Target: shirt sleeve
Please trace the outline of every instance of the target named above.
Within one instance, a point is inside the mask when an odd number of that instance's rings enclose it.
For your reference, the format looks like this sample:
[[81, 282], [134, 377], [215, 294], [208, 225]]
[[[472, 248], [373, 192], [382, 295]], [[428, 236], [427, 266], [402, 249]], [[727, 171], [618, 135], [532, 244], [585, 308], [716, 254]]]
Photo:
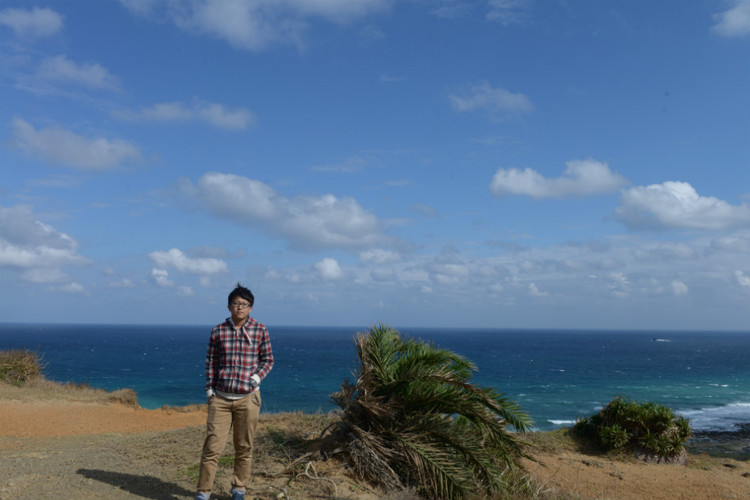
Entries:
[[260, 341], [257, 352], [258, 360], [258, 369], [257, 374], [262, 380], [271, 370], [274, 364], [274, 359], [269, 335], [267, 329], [263, 327], [260, 333]]
[[211, 334], [209, 340], [206, 358], [206, 383], [205, 387], [206, 391], [215, 389], [216, 380], [218, 379], [219, 361], [219, 356], [218, 335], [215, 329]]

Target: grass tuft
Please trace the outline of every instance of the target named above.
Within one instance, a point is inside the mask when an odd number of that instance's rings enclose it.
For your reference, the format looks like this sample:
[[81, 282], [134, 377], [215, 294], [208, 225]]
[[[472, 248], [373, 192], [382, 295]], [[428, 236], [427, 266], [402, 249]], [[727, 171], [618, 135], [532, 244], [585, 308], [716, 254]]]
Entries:
[[5, 351], [0, 351], [0, 381], [2, 381], [16, 386], [20, 386], [29, 381], [42, 376], [43, 363], [39, 356], [34, 352], [29, 350], [9, 350]]

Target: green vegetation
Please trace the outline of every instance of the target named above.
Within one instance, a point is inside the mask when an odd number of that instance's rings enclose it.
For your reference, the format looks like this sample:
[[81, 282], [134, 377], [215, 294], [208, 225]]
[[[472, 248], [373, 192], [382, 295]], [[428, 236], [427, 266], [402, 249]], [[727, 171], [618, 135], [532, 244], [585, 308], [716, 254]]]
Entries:
[[643, 451], [660, 459], [668, 459], [680, 455], [685, 448], [685, 444], [691, 434], [688, 420], [683, 417], [678, 417], [670, 408], [650, 402], [638, 403], [619, 396], [611, 402], [597, 414], [580, 420], [574, 425], [574, 430], [578, 435], [591, 439], [605, 451], [623, 452], [628, 451]]
[[530, 429], [530, 419], [518, 406], [490, 388], [477, 387], [470, 382], [476, 367], [460, 355], [418, 340], [404, 339], [392, 328], [380, 325], [357, 335], [355, 342], [359, 363], [356, 382], [345, 381], [340, 391], [330, 396], [342, 410], [339, 422], [330, 430], [322, 445], [323, 454], [340, 453], [360, 476], [388, 490], [414, 489], [422, 496], [433, 499], [479, 498], [483, 495], [500, 495], [514, 488], [520, 458], [525, 456], [520, 433]]

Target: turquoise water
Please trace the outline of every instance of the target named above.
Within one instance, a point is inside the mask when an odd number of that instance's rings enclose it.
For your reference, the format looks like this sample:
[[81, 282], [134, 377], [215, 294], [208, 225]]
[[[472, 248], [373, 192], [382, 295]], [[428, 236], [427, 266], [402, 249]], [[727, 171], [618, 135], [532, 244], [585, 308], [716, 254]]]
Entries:
[[[547, 430], [570, 425], [579, 417], [590, 415], [617, 396], [663, 404], [690, 418], [694, 430], [734, 430], [737, 424], [750, 422], [750, 333], [710, 332], [578, 331], [403, 328], [403, 335], [421, 338], [464, 355], [477, 365], [475, 384], [493, 387], [518, 403], [534, 420], [536, 429]], [[46, 364], [45, 375], [54, 381], [84, 383], [110, 390], [128, 387], [137, 390], [140, 404], [147, 408], [203, 402], [204, 362], [209, 326], [43, 325], [0, 324], [0, 349], [25, 348], [40, 352]], [[262, 385], [265, 411], [328, 411], [335, 408], [328, 398], [355, 369], [356, 355], [352, 340], [358, 328], [276, 327], [268, 325], [277, 364]]]

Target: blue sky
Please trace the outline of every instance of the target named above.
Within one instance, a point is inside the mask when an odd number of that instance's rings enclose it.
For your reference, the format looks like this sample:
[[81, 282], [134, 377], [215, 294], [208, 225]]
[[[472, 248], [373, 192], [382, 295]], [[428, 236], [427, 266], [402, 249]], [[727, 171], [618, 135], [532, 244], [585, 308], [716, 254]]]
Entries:
[[0, 12], [0, 319], [11, 322], [215, 324], [226, 316], [226, 295], [238, 280], [256, 292], [255, 317], [269, 325], [368, 325], [524, 328], [749, 329], [750, 308], [750, 0], [527, 0], [220, 0], [6, 1]]

